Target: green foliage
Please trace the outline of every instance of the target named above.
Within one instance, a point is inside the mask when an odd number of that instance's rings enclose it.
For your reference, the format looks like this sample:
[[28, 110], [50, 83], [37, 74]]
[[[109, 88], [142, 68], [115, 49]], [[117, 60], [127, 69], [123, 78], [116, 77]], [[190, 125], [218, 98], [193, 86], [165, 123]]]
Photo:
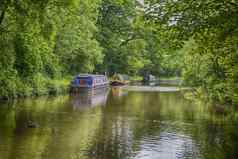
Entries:
[[72, 0], [68, 1], [62, 0], [26, 1], [14, 1], [4, 0], [0, 8], [0, 33], [1, 37], [0, 42], [1, 49], [0, 54], [0, 97], [10, 98], [11, 97], [37, 95], [42, 95], [54, 92], [58, 92], [67, 88], [66, 84], [61, 84], [57, 80], [70, 74], [75, 74], [81, 72], [92, 72], [96, 64], [102, 62], [103, 56], [98, 42], [94, 38], [97, 31], [96, 23], [98, 15], [97, 9], [101, 0]]
[[40, 95], [60, 91], [67, 87], [65, 83], [61, 83], [62, 78], [80, 73], [107, 72], [111, 75], [116, 72], [137, 76], [142, 74], [149, 73], [159, 76], [178, 76], [182, 74], [185, 83], [204, 91], [211, 100], [221, 103], [238, 103], [238, 88], [237, 81], [238, 67], [237, 63], [238, 59], [238, 28], [238, 2], [234, 1], [190, 0], [169, 1], [145, 0], [143, 5], [136, 0], [45, 0], [38, 1], [34, 0], [18, 1], [2, 0], [0, 8], [0, 96], [6, 98], [19, 96]]
[[145, 60], [142, 55], [146, 52], [145, 48], [146, 44], [143, 38], [139, 36], [138, 30], [140, 31], [139, 25], [137, 24], [141, 21], [138, 21], [139, 14], [136, 9], [137, 5], [135, 0], [114, 0], [116, 1], [103, 0], [100, 9], [100, 14], [98, 19], [98, 23], [99, 32], [97, 38], [103, 48], [103, 53], [105, 54], [104, 61], [103, 65], [99, 66], [99, 72], [109, 72], [110, 75], [116, 72], [125, 73], [129, 74], [134, 75], [144, 66]]
[[[59, 29], [59, 34], [57, 36], [56, 44], [56, 48], [55, 52], [60, 55], [60, 62], [64, 64], [63, 71], [67, 73], [75, 74], [79, 72], [92, 72], [94, 69], [96, 64], [101, 63], [103, 59], [102, 50], [98, 42], [94, 38], [97, 28], [95, 24], [97, 19], [97, 9], [99, 1], [88, 0], [86, 1], [78, 1], [76, 7], [65, 10], [61, 13], [61, 18], [57, 20], [57, 23], [63, 23]], [[80, 16], [77, 15], [80, 14]]]
[[[155, 23], [170, 32], [173, 37], [170, 37], [171, 41], [180, 40], [185, 43], [180, 51], [179, 51], [183, 57], [183, 64], [180, 65], [183, 70], [183, 77], [185, 82], [190, 85], [204, 90], [211, 100], [218, 103], [229, 103], [236, 104], [238, 103], [237, 96], [238, 91], [237, 86], [238, 79], [237, 76], [237, 63], [238, 59], [237, 46], [238, 32], [237, 28], [238, 22], [237, 15], [238, 17], [238, 5], [237, 1], [224, 1], [220, 0], [216, 1], [209, 0], [197, 1], [190, 0], [170, 1], [147, 0], [146, 15], [150, 22]], [[160, 27], [157, 31], [159, 32], [164, 31]], [[182, 46], [178, 43], [174, 43], [178, 46]]]
[[182, 50], [185, 54], [185, 62], [184, 73], [183, 75], [186, 82], [192, 86], [200, 87], [204, 88], [207, 93], [208, 91], [208, 96], [212, 101], [224, 103], [238, 103], [237, 96], [238, 91], [237, 86], [238, 79], [237, 78], [237, 62], [238, 58], [237, 47], [238, 49], [237, 42], [238, 38], [237, 37], [237, 30], [234, 30], [231, 36], [229, 36], [224, 39], [220, 40], [219, 35], [220, 31], [213, 33], [206, 33], [206, 35], [196, 35], [196, 40], [191, 40], [186, 44]]

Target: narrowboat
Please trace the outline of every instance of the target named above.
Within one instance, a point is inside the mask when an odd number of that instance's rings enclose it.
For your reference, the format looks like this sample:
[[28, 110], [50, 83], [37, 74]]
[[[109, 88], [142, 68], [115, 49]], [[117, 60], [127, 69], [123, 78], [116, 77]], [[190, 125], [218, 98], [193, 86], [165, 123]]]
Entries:
[[89, 88], [87, 89], [94, 88], [104, 87], [108, 86], [109, 82], [106, 76], [105, 75], [101, 75], [85, 74], [81, 74], [77, 76], [71, 81], [71, 90], [75, 88], [77, 89], [80, 88]]
[[154, 76], [150, 74], [147, 74], [143, 76], [143, 78], [142, 82], [151, 82], [156, 81], [156, 80], [155, 76]]
[[110, 83], [112, 86], [121, 86], [129, 84], [130, 80], [129, 82], [129, 76], [121, 74], [115, 74], [115, 76], [114, 74]]

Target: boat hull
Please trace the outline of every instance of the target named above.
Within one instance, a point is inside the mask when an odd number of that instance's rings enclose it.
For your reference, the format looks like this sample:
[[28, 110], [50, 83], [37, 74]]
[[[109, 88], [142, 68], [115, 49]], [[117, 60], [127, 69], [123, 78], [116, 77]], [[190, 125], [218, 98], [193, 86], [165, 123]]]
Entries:
[[108, 81], [106, 76], [102, 75], [78, 75], [71, 83], [71, 87], [70, 91], [72, 92], [76, 92], [81, 89], [94, 89], [107, 87], [109, 85], [109, 81]]
[[110, 84], [112, 86], [123, 86], [128, 84], [128, 82], [116, 81], [111, 81]]

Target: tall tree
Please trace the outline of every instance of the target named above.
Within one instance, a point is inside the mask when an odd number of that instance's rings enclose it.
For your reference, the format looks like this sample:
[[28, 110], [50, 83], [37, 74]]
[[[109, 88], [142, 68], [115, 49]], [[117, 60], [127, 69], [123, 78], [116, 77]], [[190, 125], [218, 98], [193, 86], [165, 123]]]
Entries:
[[101, 70], [109, 72], [111, 74], [117, 72], [133, 74], [137, 73], [139, 69], [143, 67], [144, 63], [143, 55], [145, 52], [145, 43], [144, 39], [138, 36], [138, 31], [136, 23], [139, 15], [139, 11], [137, 8], [137, 1], [133, 0], [116, 0], [112, 1], [108, 0], [103, 0], [100, 9], [100, 14], [98, 20], [98, 26], [100, 31], [97, 38], [103, 48], [103, 53], [105, 54], [104, 63], [101, 67]]

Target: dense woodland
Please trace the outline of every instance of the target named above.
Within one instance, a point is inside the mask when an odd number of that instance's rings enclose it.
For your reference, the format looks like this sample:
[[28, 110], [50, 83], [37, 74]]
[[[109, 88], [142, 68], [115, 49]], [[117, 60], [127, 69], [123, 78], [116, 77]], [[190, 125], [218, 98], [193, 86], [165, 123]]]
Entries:
[[238, 104], [238, 1], [234, 0], [158, 0], [146, 0], [142, 1], [136, 0], [0, 0], [0, 96], [7, 98], [46, 94], [60, 91], [66, 86], [73, 75], [80, 73], [107, 73], [111, 75], [116, 72], [136, 76], [150, 73], [160, 77], [168, 77], [179, 76], [183, 79], [183, 83], [194, 88], [199, 92], [206, 95], [210, 100], [219, 103]]

